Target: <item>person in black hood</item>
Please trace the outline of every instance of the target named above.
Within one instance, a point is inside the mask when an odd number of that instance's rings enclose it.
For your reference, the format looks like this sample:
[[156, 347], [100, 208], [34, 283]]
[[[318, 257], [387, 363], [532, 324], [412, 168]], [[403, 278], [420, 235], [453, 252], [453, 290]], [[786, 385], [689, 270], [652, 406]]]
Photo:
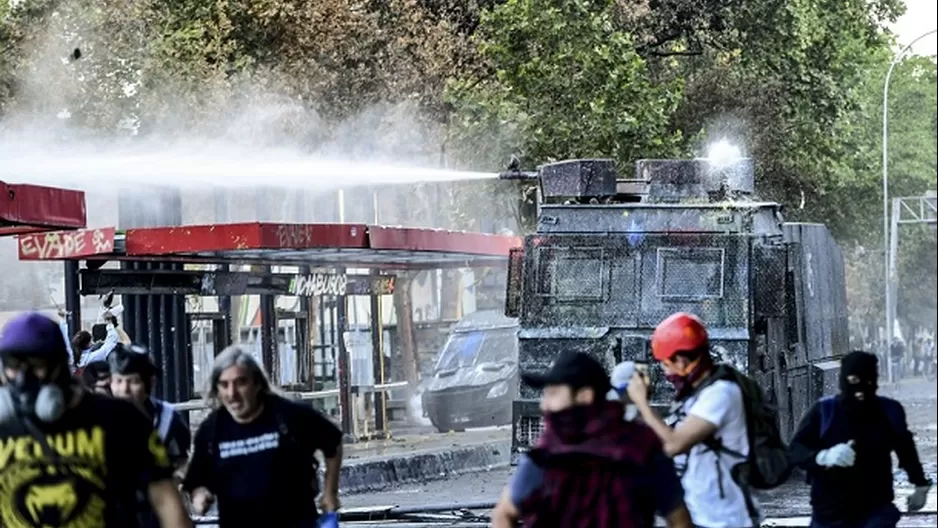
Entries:
[[807, 470], [811, 486], [812, 528], [864, 528], [896, 526], [901, 514], [893, 503], [894, 497], [891, 455], [894, 451], [915, 490], [907, 499], [908, 511], [918, 511], [924, 506], [931, 483], [925, 476], [911, 433], [907, 426], [904, 408], [895, 400], [877, 395], [878, 359], [874, 354], [854, 350], [841, 359], [840, 394], [819, 400], [803, 418], [790, 444], [791, 462]]
[[88, 364], [83, 370], [80, 376], [81, 383], [92, 392], [109, 396], [112, 395], [110, 385], [111, 379], [110, 366], [108, 362], [104, 361], [97, 361]]

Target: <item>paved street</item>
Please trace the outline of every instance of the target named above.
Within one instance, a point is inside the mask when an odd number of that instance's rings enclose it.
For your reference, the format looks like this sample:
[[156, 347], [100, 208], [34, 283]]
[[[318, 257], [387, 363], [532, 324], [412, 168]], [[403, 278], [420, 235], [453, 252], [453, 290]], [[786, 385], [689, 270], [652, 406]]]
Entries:
[[[406, 507], [453, 503], [494, 502], [510, 476], [510, 469], [506, 468], [458, 476], [447, 480], [404, 486], [395, 489], [359, 495], [349, 495], [344, 498], [344, 504], [348, 507], [398, 505]], [[905, 405], [910, 426], [915, 434], [927, 475], [935, 481], [936, 475], [936, 460], [938, 453], [936, 418], [938, 385], [934, 382], [915, 380], [902, 382], [897, 392], [887, 387], [880, 392], [884, 395], [899, 398]], [[801, 482], [793, 482], [763, 498], [764, 509], [767, 517], [800, 516], [809, 514], [808, 487]], [[903, 472], [897, 470], [896, 474], [898, 501], [901, 509], [905, 509], [904, 496], [911, 491]], [[933, 488], [926, 510], [936, 510], [936, 494]], [[926, 519], [928, 524], [935, 526], [936, 518]]]

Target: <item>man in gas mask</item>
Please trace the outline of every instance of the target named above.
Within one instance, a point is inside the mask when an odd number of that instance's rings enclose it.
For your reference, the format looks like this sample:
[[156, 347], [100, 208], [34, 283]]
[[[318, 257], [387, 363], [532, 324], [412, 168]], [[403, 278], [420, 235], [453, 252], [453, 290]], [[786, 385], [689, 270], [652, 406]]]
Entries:
[[907, 499], [908, 511], [918, 511], [924, 506], [931, 484], [924, 474], [912, 436], [907, 426], [904, 409], [899, 402], [877, 395], [878, 359], [874, 354], [855, 350], [842, 358], [840, 376], [840, 394], [819, 400], [803, 418], [790, 444], [791, 461], [807, 470], [811, 485], [812, 527], [864, 528], [896, 526], [901, 515], [893, 503], [894, 497], [891, 453], [896, 453], [901, 466], [916, 489]]
[[139, 410], [129, 403], [86, 391], [70, 376], [68, 351], [62, 332], [54, 321], [39, 313], [29, 313], [14, 318], [4, 328], [0, 337], [3, 385], [0, 389], [0, 451], [9, 455], [0, 459], [0, 523], [7, 528], [86, 526], [124, 528], [135, 524], [134, 514], [128, 507], [134, 499], [134, 490], [145, 488], [163, 527], [186, 527], [192, 525], [170, 476], [169, 458], [156, 433]]

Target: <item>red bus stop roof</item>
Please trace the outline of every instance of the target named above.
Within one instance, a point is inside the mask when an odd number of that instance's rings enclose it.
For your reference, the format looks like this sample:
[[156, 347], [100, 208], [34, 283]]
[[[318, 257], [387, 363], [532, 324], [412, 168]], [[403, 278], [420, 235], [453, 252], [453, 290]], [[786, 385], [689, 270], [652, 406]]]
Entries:
[[8, 184], [0, 181], [0, 236], [5, 236], [54, 230], [79, 229], [86, 226], [86, 209], [84, 192], [80, 191], [25, 184]]
[[255, 222], [130, 229], [121, 235], [112, 228], [81, 231], [72, 235], [76, 240], [67, 245], [73, 250], [41, 251], [20, 240], [20, 260], [65, 260], [69, 259], [114, 260], [155, 260], [200, 263], [263, 264], [292, 266], [369, 268], [376, 269], [428, 269], [446, 267], [467, 267], [493, 265], [506, 262], [510, 249], [521, 245], [521, 237], [417, 228], [394, 227], [360, 224], [284, 224]]

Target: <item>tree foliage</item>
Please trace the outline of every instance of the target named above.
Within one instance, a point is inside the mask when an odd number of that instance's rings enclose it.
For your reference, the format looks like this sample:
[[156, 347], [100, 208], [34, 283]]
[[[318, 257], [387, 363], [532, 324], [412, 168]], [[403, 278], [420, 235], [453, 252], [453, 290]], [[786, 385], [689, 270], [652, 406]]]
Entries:
[[[679, 101], [681, 84], [677, 79], [656, 83], [651, 81], [645, 62], [637, 53], [631, 35], [616, 27], [613, 2], [598, 0], [511, 0], [483, 14], [476, 36], [481, 57], [488, 68], [484, 74], [464, 76], [451, 86], [450, 98], [454, 103], [458, 117], [453, 133], [461, 136], [486, 135], [490, 129], [509, 126], [516, 135], [516, 150], [531, 162], [578, 157], [610, 157], [627, 162], [639, 155], [668, 156], [675, 154], [681, 137], [679, 131], [669, 131], [666, 126]], [[475, 150], [470, 159], [491, 159]]]
[[[882, 84], [894, 50], [886, 26], [904, 11], [902, 0], [384, 0], [230, 0], [144, 0], [134, 1], [20, 0], [0, 5], [0, 126], [29, 125], [86, 134], [154, 136], [194, 131], [223, 138], [243, 128], [249, 142], [289, 143], [316, 152], [342, 145], [342, 155], [375, 158], [392, 151], [418, 163], [499, 170], [511, 154], [519, 154], [527, 166], [569, 157], [613, 157], [626, 171], [637, 158], [700, 154], [709, 141], [725, 137], [740, 144], [756, 162], [759, 194], [786, 204], [788, 219], [826, 222], [851, 255], [851, 291], [858, 313], [875, 313], [880, 302], [873, 255], [882, 255], [880, 164]], [[890, 179], [893, 195], [915, 195], [935, 185], [937, 132], [935, 58], [909, 57], [896, 67], [890, 89]], [[930, 279], [935, 233], [915, 233], [902, 240], [902, 298], [909, 307], [930, 303], [914, 287]], [[491, 203], [457, 188], [444, 207], [449, 225], [469, 228]], [[505, 197], [514, 187], [487, 184], [486, 191]], [[910, 307], [904, 316], [920, 317]], [[421, 211], [424, 218], [442, 211]]]

